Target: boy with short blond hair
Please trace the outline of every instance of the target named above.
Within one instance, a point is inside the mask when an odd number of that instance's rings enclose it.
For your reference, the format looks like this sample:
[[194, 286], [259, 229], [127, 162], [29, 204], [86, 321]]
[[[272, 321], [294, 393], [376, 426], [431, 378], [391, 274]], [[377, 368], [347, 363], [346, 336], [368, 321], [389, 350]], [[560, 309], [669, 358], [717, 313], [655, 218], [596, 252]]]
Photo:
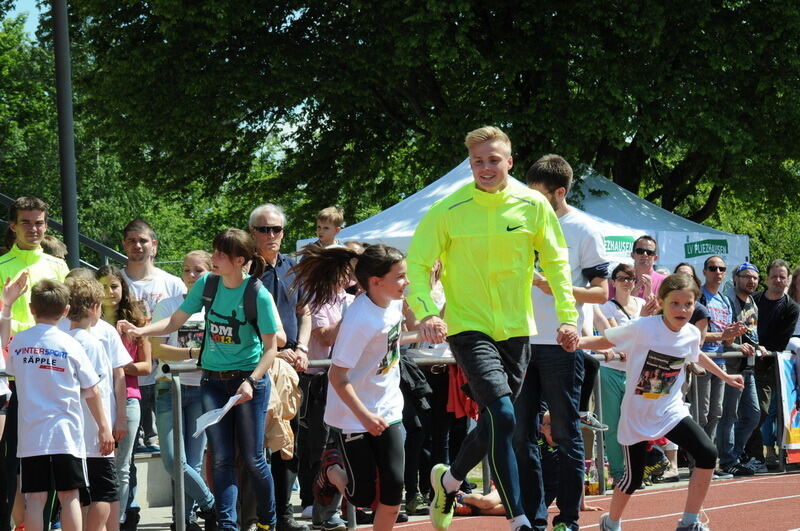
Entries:
[[316, 216], [316, 231], [318, 238], [316, 244], [322, 247], [326, 247], [340, 243], [335, 238], [342, 229], [344, 221], [343, 212], [340, 208], [333, 206], [322, 209]]
[[67, 312], [70, 294], [66, 286], [58, 281], [42, 280], [32, 287], [30, 308], [36, 323], [33, 327], [18, 333], [9, 345], [8, 372], [15, 376], [19, 405], [19, 424], [26, 429], [20, 430], [17, 454], [20, 460], [21, 491], [26, 494], [25, 522], [27, 531], [41, 531], [43, 527], [43, 511], [48, 491], [55, 488], [62, 506], [61, 519], [64, 531], [81, 531], [82, 525], [79, 492], [89, 486], [86, 474], [83, 412], [80, 404], [83, 397], [98, 428], [98, 446], [103, 455], [110, 455], [115, 447], [108, 418], [103, 409], [103, 399], [98, 389], [99, 378], [81, 345], [55, 326]]
[[[69, 334], [83, 347], [94, 370], [100, 379], [97, 387], [103, 402], [103, 411], [113, 426], [118, 408], [114, 395], [113, 383], [115, 379], [114, 371], [121, 373], [116, 376], [124, 378], [123, 367], [127, 360], [120, 360], [113, 363], [102, 342], [92, 333], [91, 328], [99, 321], [101, 314], [101, 303], [104, 293], [102, 285], [94, 279], [68, 278], [66, 284], [70, 292], [70, 302], [67, 317], [70, 322]], [[84, 497], [85, 491], [81, 492], [85, 513], [86, 522], [85, 531], [103, 531], [112, 513], [114, 519], [118, 518], [118, 507], [119, 497], [115, 462], [112, 456], [104, 456], [100, 447], [99, 425], [92, 419], [88, 403], [82, 401], [84, 422], [84, 439], [86, 450], [86, 466], [89, 480], [88, 497]]]

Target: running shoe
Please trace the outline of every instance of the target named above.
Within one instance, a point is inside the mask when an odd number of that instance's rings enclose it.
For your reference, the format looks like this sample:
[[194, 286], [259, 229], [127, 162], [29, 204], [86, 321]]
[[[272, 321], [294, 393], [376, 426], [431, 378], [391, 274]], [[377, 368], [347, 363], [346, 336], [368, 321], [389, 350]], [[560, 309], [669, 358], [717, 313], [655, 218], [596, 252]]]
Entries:
[[443, 476], [449, 470], [449, 466], [442, 464], [438, 464], [433, 467], [430, 475], [432, 490], [432, 500], [430, 506], [430, 519], [433, 526], [440, 531], [448, 529], [451, 524], [454, 513], [454, 509], [456, 492], [447, 492], [443, 484]]
[[742, 477], [751, 476], [755, 475], [755, 471], [745, 465], [738, 463], [734, 463], [724, 469], [725, 472], [731, 474], [735, 477]]
[[337, 465], [344, 469], [342, 457], [337, 449], [331, 448], [322, 453], [320, 468], [312, 487], [313, 496], [323, 507], [331, 504], [334, 496], [338, 491], [338, 487], [329, 481], [327, 472], [330, 467]]
[[580, 421], [582, 425], [581, 427], [589, 430], [596, 431], [607, 431], [609, 428], [609, 426], [602, 423], [600, 421], [593, 412], [589, 411], [585, 412], [580, 412]]
[[770, 471], [778, 470], [780, 466], [780, 461], [778, 455], [768, 455], [765, 462], [768, 469]]
[[702, 523], [698, 521], [686, 526], [682, 526], [679, 521], [677, 528], [676, 526], [676, 531], [710, 531], [710, 529], [707, 525]]
[[660, 476], [670, 468], [671, 464], [667, 457], [662, 455], [662, 458], [656, 463], [652, 465], [646, 465], [644, 468], [644, 477], [648, 478], [651, 476]]
[[748, 461], [743, 465], [752, 469], [757, 474], [766, 473], [769, 471], [766, 464], [762, 461], [754, 457]]
[[425, 515], [429, 514], [429, 510], [428, 503], [424, 497], [421, 493], [418, 493], [406, 502], [405, 508], [408, 515]]
[[719, 470], [715, 470], [712, 475], [712, 480], [716, 480], [729, 479], [733, 478], [733, 475], [729, 473]]
[[[599, 531], [612, 531], [613, 529], [609, 523], [610, 517], [608, 513], [606, 513], [601, 516], [599, 523]], [[621, 530], [621, 525], [619, 529]]]
[[329, 519], [327, 521], [323, 522], [320, 528], [324, 531], [346, 531], [347, 527], [346, 522], [336, 514]]

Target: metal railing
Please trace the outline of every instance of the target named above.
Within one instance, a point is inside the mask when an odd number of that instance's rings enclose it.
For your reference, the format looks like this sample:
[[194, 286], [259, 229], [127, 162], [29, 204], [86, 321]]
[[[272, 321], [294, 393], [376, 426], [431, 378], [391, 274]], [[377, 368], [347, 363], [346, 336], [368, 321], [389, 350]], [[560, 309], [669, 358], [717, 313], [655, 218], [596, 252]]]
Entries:
[[[183, 420], [181, 404], [180, 374], [200, 370], [194, 361], [163, 364], [163, 372], [172, 375], [172, 388], [173, 444], [176, 454], [173, 460], [173, 491], [176, 531], [185, 531], [184, 512], [184, 489], [183, 466], [185, 459], [183, 444]], [[776, 382], [773, 399], [778, 401], [776, 424], [776, 438], [779, 443], [779, 472], [785, 472], [785, 450], [783, 446], [784, 433], [782, 399], [782, 389], [780, 383], [780, 364], [776, 362]], [[595, 449], [594, 458], [601, 495], [605, 490], [606, 481], [604, 464], [605, 458], [604, 432], [598, 430], [595, 434]], [[455, 359], [448, 357], [423, 356], [411, 358], [418, 366], [455, 365]], [[601, 379], [598, 374], [593, 391], [596, 416], [602, 421]], [[484, 457], [482, 469], [484, 494], [489, 493], [490, 479], [490, 470], [488, 460]], [[348, 529], [355, 529], [355, 509], [348, 503]], [[308, 368], [325, 368], [330, 366], [330, 360], [311, 360]], [[745, 358], [740, 352], [726, 352], [712, 357], [727, 359]], [[689, 392], [693, 393], [691, 404], [697, 405], [697, 385], [692, 385]], [[606, 360], [603, 355], [591, 354], [593, 358], [601, 362]], [[692, 407], [693, 420], [698, 421], [697, 408]], [[776, 357], [776, 352], [770, 352], [764, 357]], [[420, 352], [416, 349], [408, 349], [408, 353]], [[616, 352], [613, 359], [620, 360], [620, 356]]]

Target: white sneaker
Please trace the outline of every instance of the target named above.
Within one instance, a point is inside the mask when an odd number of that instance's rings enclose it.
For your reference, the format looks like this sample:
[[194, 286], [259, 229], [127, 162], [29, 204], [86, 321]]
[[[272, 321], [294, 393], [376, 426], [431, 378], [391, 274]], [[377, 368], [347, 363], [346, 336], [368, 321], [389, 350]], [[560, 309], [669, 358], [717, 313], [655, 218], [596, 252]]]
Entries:
[[312, 518], [313, 506], [306, 506], [302, 511], [300, 518], [303, 519], [310, 519]]

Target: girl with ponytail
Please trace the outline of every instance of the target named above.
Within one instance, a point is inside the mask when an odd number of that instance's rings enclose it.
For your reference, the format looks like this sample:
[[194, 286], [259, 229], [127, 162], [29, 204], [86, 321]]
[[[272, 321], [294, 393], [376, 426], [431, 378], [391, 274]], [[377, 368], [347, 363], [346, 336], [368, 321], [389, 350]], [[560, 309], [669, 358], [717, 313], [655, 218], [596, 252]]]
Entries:
[[[304, 289], [303, 303], [313, 308], [333, 302], [342, 288], [347, 286], [353, 274], [365, 292], [356, 297], [343, 316], [332, 352], [324, 420], [333, 430], [342, 461], [342, 467], [328, 466], [321, 470], [322, 479], [343, 489], [351, 502], [357, 506], [372, 506], [377, 501], [373, 530], [391, 530], [399, 512], [403, 486], [404, 458], [404, 435], [402, 421], [403, 399], [400, 389], [400, 345], [419, 341], [417, 333], [402, 333], [402, 301], [407, 283], [405, 257], [396, 249], [383, 245], [370, 245], [360, 255], [348, 248], [308, 246], [301, 254], [303, 259], [295, 267], [296, 285]], [[381, 485], [377, 489], [375, 477]]]

